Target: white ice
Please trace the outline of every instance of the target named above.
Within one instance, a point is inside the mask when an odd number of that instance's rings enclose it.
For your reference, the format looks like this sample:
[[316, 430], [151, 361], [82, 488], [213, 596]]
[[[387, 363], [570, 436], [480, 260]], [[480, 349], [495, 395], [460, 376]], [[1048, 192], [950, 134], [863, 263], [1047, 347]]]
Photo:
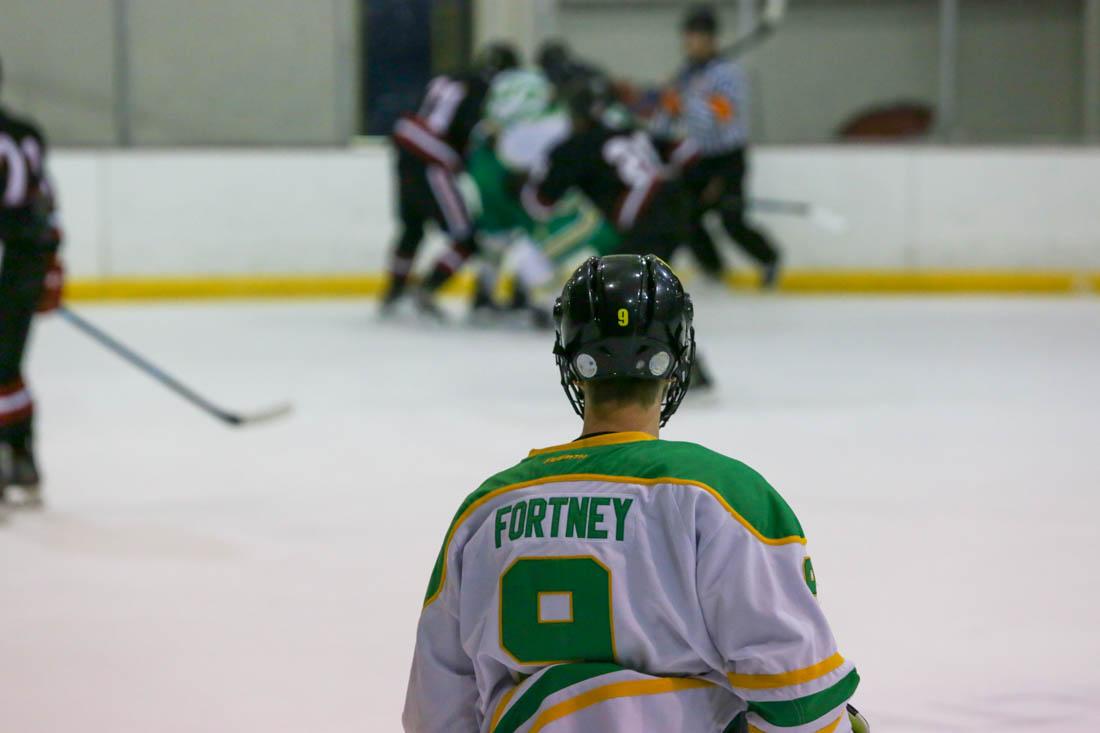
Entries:
[[[519, 460], [529, 448], [573, 439], [579, 426], [561, 393], [547, 335], [421, 328], [375, 322], [365, 301], [83, 307], [81, 312], [218, 399], [241, 408], [292, 398], [298, 411], [285, 422], [236, 432], [214, 423], [60, 322], [41, 323], [29, 371], [40, 400], [41, 455], [48, 478], [46, 511], [9, 513], [0, 522], [0, 730], [4, 733], [241, 733], [397, 731], [418, 608], [444, 531], [463, 496], [488, 475]], [[1095, 731], [1100, 729], [1100, 299], [737, 298], [711, 293], [699, 300], [699, 341], [722, 385], [717, 403], [688, 403], [667, 429], [668, 438], [696, 440], [748, 462], [769, 477], [794, 506], [809, 533], [822, 599], [846, 655], [857, 662], [864, 680], [857, 699], [879, 733], [978, 731]]]

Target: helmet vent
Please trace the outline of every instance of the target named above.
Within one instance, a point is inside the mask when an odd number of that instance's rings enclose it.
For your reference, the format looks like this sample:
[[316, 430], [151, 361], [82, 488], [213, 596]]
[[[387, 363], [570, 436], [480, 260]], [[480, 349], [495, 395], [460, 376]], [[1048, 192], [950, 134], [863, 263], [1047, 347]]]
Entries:
[[590, 379], [594, 377], [598, 370], [598, 366], [594, 357], [586, 353], [580, 353], [575, 359], [575, 364], [578, 374], [584, 379]]
[[666, 351], [660, 351], [652, 356], [649, 362], [649, 370], [656, 378], [666, 374], [671, 364], [671, 355]]

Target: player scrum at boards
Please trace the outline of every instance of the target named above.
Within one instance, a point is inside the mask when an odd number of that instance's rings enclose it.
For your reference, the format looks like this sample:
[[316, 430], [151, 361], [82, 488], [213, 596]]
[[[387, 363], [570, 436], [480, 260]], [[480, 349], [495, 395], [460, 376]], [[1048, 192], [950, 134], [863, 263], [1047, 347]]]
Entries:
[[817, 586], [801, 526], [786, 502], [761, 476], [742, 463], [695, 444], [660, 440], [660, 430], [676, 411], [688, 387], [695, 350], [692, 301], [671, 269], [654, 255], [615, 255], [589, 259], [572, 275], [555, 307], [555, 352], [565, 393], [584, 423], [581, 439], [531, 452], [528, 458], [489, 479], [464, 501], [448, 531], [430, 580], [419, 624], [403, 720], [408, 733], [603, 733], [672, 732], [863, 733], [868, 723], [848, 704], [860, 680], [854, 666], [842, 656], [816, 597]]

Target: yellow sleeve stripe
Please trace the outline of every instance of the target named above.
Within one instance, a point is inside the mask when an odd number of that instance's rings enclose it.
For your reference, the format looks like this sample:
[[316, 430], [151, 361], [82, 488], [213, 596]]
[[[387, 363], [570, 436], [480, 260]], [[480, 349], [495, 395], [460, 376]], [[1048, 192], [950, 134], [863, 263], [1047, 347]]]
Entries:
[[775, 674], [755, 675], [729, 673], [728, 678], [731, 685], [735, 688], [758, 690], [781, 688], [806, 683], [824, 676], [834, 671], [843, 665], [846, 660], [838, 653], [818, 663], [801, 669]]
[[577, 696], [563, 701], [545, 710], [536, 717], [528, 733], [537, 733], [551, 723], [588, 707], [613, 699], [645, 696], [696, 688], [709, 687], [713, 684], [705, 680], [690, 678], [661, 678], [657, 679], [635, 680], [611, 684], [588, 691]]
[[718, 491], [707, 485], [700, 482], [672, 477], [648, 478], [581, 473], [577, 474], [564, 474], [545, 477], [498, 488], [484, 495], [470, 505], [453, 524], [447, 536], [443, 551], [443, 564], [438, 588], [424, 603], [424, 609], [435, 601], [445, 588], [447, 579], [449, 547], [459, 527], [482, 506], [505, 493], [552, 483], [595, 482], [631, 484], [648, 486], [665, 484], [693, 486], [707, 492], [738, 522], [758, 540], [766, 544], [775, 546], [797, 543], [806, 545], [806, 538], [796, 535], [780, 538], [768, 538], [763, 535], [725, 500]]
[[497, 707], [491, 720], [490, 731], [495, 730], [508, 705], [518, 688], [518, 685], [507, 691], [502, 697]]

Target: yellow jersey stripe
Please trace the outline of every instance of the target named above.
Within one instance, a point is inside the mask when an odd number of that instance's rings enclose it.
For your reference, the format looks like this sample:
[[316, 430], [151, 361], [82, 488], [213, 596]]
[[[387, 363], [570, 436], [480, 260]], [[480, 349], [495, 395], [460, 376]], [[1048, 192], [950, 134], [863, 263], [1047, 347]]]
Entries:
[[528, 457], [532, 457], [550, 453], [568, 450], [613, 445], [632, 442], [657, 440], [656, 436], [643, 432], [631, 432], [619, 432], [596, 436], [563, 444], [540, 449], [531, 450]]
[[534, 721], [528, 733], [537, 733], [551, 723], [588, 707], [613, 699], [628, 697], [636, 697], [696, 688], [710, 687], [714, 684], [705, 680], [689, 678], [662, 678], [656, 679], [626, 681], [612, 684], [590, 690], [575, 697], [563, 701], [545, 710]]
[[729, 673], [728, 678], [731, 685], [735, 688], [758, 690], [772, 689], [797, 685], [812, 681], [833, 672], [844, 664], [845, 660], [839, 652], [826, 659], [806, 668], [775, 674], [764, 674], [758, 675]]
[[490, 727], [490, 732], [494, 731], [507, 708], [509, 703], [519, 687], [517, 686], [505, 692], [492, 717]]
[[554, 258], [564, 253], [589, 237], [602, 220], [595, 210], [586, 208], [582, 211], [580, 219], [574, 225], [544, 241], [541, 247], [548, 257]]

